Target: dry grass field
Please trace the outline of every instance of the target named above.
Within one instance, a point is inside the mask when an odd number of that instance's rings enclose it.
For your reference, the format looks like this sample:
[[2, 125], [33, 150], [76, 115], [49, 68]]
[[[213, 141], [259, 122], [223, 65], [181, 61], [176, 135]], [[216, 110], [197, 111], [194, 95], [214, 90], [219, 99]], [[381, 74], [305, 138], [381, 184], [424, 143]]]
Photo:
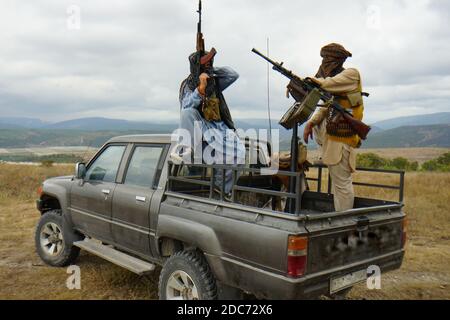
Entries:
[[[407, 159], [410, 161], [416, 161], [420, 164], [429, 160], [436, 158], [445, 153], [450, 151], [450, 148], [387, 148], [379, 149], [363, 148], [356, 150], [358, 154], [365, 153], [374, 153], [384, 158], [392, 159], [398, 157], [402, 157]], [[317, 150], [312, 150], [308, 152], [311, 158], [317, 157]]]
[[[43, 180], [48, 177], [73, 173], [73, 166], [64, 165], [51, 167], [0, 164], [0, 299], [157, 299], [157, 291], [158, 269], [151, 277], [141, 277], [94, 256], [83, 252], [77, 262], [81, 269], [82, 290], [68, 290], [65, 285], [68, 275], [65, 268], [54, 268], [44, 265], [37, 255], [34, 248], [34, 229], [40, 215], [35, 208], [36, 189]], [[406, 174], [405, 210], [409, 218], [407, 252], [402, 269], [387, 274], [382, 277], [382, 289], [370, 291], [360, 284], [351, 291], [350, 298], [355, 299], [450, 299], [450, 173], [423, 173], [419, 172]], [[389, 176], [369, 175], [365, 173], [356, 175], [355, 180], [382, 183], [396, 183], [395, 178]], [[378, 198], [396, 198], [394, 193], [359, 187], [356, 194]]]

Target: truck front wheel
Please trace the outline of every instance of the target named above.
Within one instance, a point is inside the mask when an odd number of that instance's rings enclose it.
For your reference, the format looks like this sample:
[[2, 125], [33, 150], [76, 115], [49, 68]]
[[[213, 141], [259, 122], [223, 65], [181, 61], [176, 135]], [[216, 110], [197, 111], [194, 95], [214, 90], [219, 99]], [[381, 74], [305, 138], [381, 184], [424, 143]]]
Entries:
[[215, 279], [205, 259], [202, 254], [196, 251], [180, 251], [171, 256], [165, 263], [160, 275], [159, 284], [159, 298], [162, 300], [212, 300], [217, 299], [217, 289]]
[[37, 226], [35, 236], [35, 244], [37, 252], [42, 260], [47, 264], [53, 266], [60, 267], [69, 265], [78, 257], [80, 249], [72, 245], [74, 241], [80, 240], [82, 238], [76, 234], [66, 224], [61, 214], [61, 210], [53, 210], [45, 213], [41, 218]]

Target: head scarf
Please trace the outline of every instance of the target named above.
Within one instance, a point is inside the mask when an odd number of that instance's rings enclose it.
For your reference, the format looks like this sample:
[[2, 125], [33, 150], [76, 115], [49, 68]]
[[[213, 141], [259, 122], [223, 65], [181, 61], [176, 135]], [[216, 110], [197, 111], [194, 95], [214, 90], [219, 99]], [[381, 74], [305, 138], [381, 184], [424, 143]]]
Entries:
[[[198, 87], [199, 83], [198, 76], [195, 76], [197, 72], [198, 60], [198, 53], [194, 52], [189, 56], [190, 70], [190, 74], [181, 84], [179, 94], [179, 99], [180, 103], [181, 103], [186, 86], [188, 86], [191, 91], [193, 91]], [[206, 95], [210, 97], [210, 93], [214, 92], [219, 99], [220, 107], [220, 115], [222, 120], [230, 129], [235, 130], [235, 127], [228, 107], [222, 92], [216, 87], [212, 81], [208, 81], [208, 85], [206, 89]], [[212, 74], [214, 58], [210, 59], [210, 65], [208, 71], [202, 66], [201, 72]], [[209, 52], [205, 52], [202, 56], [204, 55], [208, 55]]]
[[[194, 90], [198, 87], [199, 83], [199, 78], [195, 76], [197, 72], [199, 57], [198, 59], [199, 54], [198, 52], [194, 52], [188, 58], [190, 66], [190, 75], [183, 81], [182, 88], [184, 83], [185, 84], [189, 86], [190, 90]], [[210, 67], [211, 69], [214, 61], [214, 58], [213, 57], [210, 61]], [[202, 66], [201, 68], [201, 72], [208, 72], [208, 70], [207, 70]], [[203, 56], [208, 55], [209, 52], [205, 52], [201, 55]]]
[[322, 63], [316, 75], [317, 78], [321, 78], [332, 77], [338, 74], [344, 70], [343, 65], [347, 58], [353, 55], [348, 51], [341, 45], [336, 43], [332, 43], [327, 45], [322, 48], [320, 54], [323, 59]]

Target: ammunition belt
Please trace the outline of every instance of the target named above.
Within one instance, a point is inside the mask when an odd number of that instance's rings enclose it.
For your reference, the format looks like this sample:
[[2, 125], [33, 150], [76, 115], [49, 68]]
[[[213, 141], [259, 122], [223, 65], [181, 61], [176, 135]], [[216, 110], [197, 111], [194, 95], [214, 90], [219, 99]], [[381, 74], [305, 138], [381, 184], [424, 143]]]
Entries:
[[203, 116], [205, 120], [210, 121], [221, 121], [220, 108], [220, 101], [214, 94], [212, 97], [208, 98], [203, 102], [202, 109]]
[[347, 121], [343, 117], [341, 114], [332, 108], [329, 108], [329, 111], [327, 120], [326, 131], [328, 135], [338, 137], [345, 138], [354, 136], [356, 133]]

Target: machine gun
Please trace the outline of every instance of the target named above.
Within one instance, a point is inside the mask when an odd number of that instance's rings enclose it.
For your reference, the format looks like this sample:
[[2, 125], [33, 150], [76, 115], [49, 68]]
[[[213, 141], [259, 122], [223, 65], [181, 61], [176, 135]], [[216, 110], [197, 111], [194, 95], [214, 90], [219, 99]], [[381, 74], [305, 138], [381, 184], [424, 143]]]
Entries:
[[307, 92], [317, 92], [320, 99], [330, 104], [336, 111], [340, 112], [345, 120], [354, 131], [362, 140], [366, 139], [371, 127], [359, 120], [354, 118], [352, 114], [343, 107], [336, 101], [334, 100], [334, 96], [330, 93], [324, 90], [314, 83], [314, 82], [302, 79], [291, 71], [283, 67], [283, 63], [277, 63], [261, 53], [257, 50], [253, 48], [252, 51], [253, 52], [261, 57], [274, 66], [272, 69], [279, 72], [289, 79], [296, 85], [302, 88]]
[[[298, 126], [302, 124], [308, 120], [309, 116], [313, 113], [318, 102], [322, 100], [339, 112], [348, 124], [361, 139], [365, 140], [371, 128], [362, 122], [354, 118], [351, 113], [334, 100], [334, 96], [321, 88], [313, 82], [306, 79], [302, 79], [291, 71], [283, 67], [283, 63], [277, 63], [253, 48], [252, 51], [261, 57], [272, 65], [274, 70], [279, 72], [292, 81], [290, 86], [299, 88], [294, 96], [297, 102], [286, 114], [279, 123], [288, 129], [293, 128], [291, 144], [291, 172], [297, 172], [298, 142]], [[286, 210], [287, 212], [294, 213], [296, 209], [294, 199], [288, 199]], [[289, 193], [295, 193], [296, 177], [290, 177], [289, 188]]]

